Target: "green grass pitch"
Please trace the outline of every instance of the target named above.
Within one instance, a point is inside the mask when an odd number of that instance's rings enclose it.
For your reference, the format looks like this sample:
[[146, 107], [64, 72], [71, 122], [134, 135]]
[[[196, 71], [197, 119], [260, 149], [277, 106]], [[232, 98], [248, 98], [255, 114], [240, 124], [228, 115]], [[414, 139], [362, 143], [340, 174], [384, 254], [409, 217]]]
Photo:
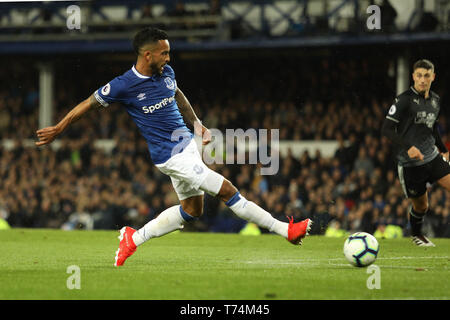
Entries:
[[[345, 260], [342, 250], [345, 239], [312, 236], [305, 239], [303, 246], [293, 246], [284, 239], [275, 235], [247, 236], [232, 234], [176, 232], [145, 243], [120, 269], [113, 266], [115, 252], [118, 246], [118, 231], [71, 231], [32, 229], [13, 229], [0, 232], [0, 299], [98, 299], [219, 300], [238, 300], [373, 299], [450, 299], [450, 273], [448, 268], [450, 257], [450, 239], [433, 239], [437, 247], [425, 248], [413, 246], [409, 238], [385, 240], [379, 240], [380, 252], [374, 264], [379, 267], [379, 288], [368, 289], [367, 282], [376, 273], [368, 273], [369, 269], [352, 267]], [[67, 272], [69, 266], [79, 266], [79, 289], [69, 289], [67, 284], [73, 274]]]

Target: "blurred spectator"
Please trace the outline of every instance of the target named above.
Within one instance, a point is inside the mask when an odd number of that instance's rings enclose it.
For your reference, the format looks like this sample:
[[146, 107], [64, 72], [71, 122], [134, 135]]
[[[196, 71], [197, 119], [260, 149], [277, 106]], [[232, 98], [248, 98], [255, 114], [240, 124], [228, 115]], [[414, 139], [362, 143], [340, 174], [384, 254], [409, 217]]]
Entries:
[[325, 236], [328, 237], [337, 237], [335, 238], [345, 237], [349, 235], [349, 232], [341, 228], [341, 225], [339, 221], [336, 220], [331, 223], [330, 224], [325, 233]]
[[403, 232], [401, 227], [394, 225], [385, 225], [383, 224], [378, 226], [377, 230], [374, 233], [375, 238], [384, 239], [403, 238]]
[[358, 152], [358, 156], [355, 161], [353, 166], [353, 170], [357, 172], [363, 171], [363, 174], [368, 177], [372, 175], [374, 169], [374, 165], [372, 160], [367, 155], [365, 147], [361, 147]]
[[[192, 12], [190, 12], [185, 8], [185, 4], [183, 0], [177, 0], [175, 4], [174, 8], [168, 12], [168, 16], [170, 17], [174, 17], [178, 18], [190, 16], [192, 15]], [[193, 25], [190, 23], [181, 22], [171, 23], [169, 29], [179, 29], [183, 30], [190, 29]]]
[[141, 12], [141, 18], [152, 18], [153, 16], [153, 8], [151, 4], [146, 4], [142, 6]]
[[190, 14], [191, 13], [186, 10], [184, 1], [180, 0], [178, 0], [177, 2], [176, 0], [175, 6], [173, 10], [169, 12], [168, 16], [179, 17], [186, 16]]

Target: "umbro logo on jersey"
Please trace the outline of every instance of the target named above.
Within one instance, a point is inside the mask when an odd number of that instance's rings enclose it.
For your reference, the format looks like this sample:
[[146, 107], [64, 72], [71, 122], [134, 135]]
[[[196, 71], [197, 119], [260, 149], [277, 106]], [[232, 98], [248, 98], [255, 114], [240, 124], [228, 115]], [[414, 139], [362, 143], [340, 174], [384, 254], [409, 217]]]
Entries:
[[421, 103], [420, 102], [420, 100], [418, 99], [413, 99], [413, 101], [417, 104]]
[[137, 95], [137, 99], [140, 101], [144, 100], [146, 98], [145, 93], [139, 93], [141, 94]]

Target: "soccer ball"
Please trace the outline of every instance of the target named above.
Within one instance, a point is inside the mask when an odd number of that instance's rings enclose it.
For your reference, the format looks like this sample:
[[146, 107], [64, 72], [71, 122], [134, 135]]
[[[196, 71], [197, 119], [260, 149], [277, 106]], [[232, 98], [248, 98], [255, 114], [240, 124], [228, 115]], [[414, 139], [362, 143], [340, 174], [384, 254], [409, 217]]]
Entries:
[[379, 251], [379, 246], [378, 242], [375, 237], [368, 233], [362, 232], [358, 232], [349, 236], [345, 242], [343, 251], [346, 258], [351, 265], [358, 267], [365, 267], [373, 263], [376, 259], [377, 255]]

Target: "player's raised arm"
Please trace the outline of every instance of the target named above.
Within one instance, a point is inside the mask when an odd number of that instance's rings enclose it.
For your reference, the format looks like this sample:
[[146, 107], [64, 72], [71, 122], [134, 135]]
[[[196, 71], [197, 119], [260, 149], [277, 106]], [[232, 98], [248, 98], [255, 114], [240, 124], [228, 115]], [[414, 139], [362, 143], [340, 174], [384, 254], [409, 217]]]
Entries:
[[101, 105], [95, 98], [93, 94], [90, 97], [80, 103], [71, 110], [57, 125], [44, 128], [40, 129], [36, 131], [37, 136], [40, 140], [35, 143], [37, 147], [38, 146], [49, 144], [62, 132], [72, 123], [79, 119], [84, 114], [90, 110], [100, 107]]
[[175, 97], [178, 107], [181, 113], [186, 119], [188, 123], [194, 127], [194, 133], [202, 137], [202, 144], [205, 145], [211, 142], [211, 134], [209, 130], [204, 126], [198, 118], [190, 103], [182, 91], [178, 87], [176, 90]]

